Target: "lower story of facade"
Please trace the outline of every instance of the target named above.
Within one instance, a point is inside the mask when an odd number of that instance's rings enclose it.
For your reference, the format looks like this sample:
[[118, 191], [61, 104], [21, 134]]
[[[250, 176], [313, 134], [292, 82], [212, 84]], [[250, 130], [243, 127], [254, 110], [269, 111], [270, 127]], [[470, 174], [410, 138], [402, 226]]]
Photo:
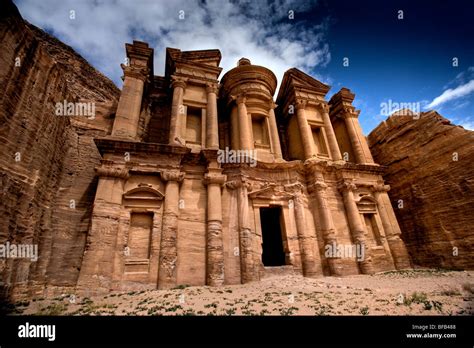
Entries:
[[[390, 188], [384, 184], [379, 166], [329, 162], [317, 160], [299, 161], [266, 164], [258, 162], [253, 166], [246, 164], [216, 165], [216, 152], [193, 154], [168, 145], [159, 145], [160, 148], [132, 149], [137, 154], [124, 161], [122, 154], [130, 144], [114, 142], [112, 147], [116, 150], [104, 155], [101, 166], [97, 168], [99, 180], [93, 211], [92, 220], [77, 287], [108, 291], [141, 288], [172, 288], [179, 285], [210, 285], [239, 284], [261, 279], [269, 267], [284, 266], [307, 277], [340, 276], [362, 273], [366, 274], [410, 267], [409, 257], [400, 235], [400, 231], [387, 192]], [[99, 148], [110, 148], [111, 142], [98, 141]]]

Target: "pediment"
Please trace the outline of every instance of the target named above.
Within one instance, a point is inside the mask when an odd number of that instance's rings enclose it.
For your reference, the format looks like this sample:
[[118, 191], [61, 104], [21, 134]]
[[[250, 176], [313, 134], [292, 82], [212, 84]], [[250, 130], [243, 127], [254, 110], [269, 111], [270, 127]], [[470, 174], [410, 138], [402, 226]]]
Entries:
[[327, 93], [331, 87], [327, 85], [308, 75], [296, 68], [291, 68], [293, 69], [288, 70], [290, 82], [291, 85], [300, 87], [304, 87], [308, 89], [314, 89], [326, 93]]
[[123, 194], [123, 198], [126, 200], [133, 200], [156, 201], [163, 200], [164, 194], [150, 185], [144, 184], [139, 184], [138, 186], [128, 191]]

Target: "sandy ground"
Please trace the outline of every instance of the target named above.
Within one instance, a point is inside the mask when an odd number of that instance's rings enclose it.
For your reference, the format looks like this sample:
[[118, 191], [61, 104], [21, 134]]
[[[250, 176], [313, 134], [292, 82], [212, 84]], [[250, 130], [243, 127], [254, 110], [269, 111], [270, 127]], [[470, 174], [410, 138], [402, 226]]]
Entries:
[[103, 296], [84, 297], [67, 294], [51, 299], [34, 299], [30, 301], [16, 303], [13, 313], [31, 315], [473, 315], [474, 285], [474, 271], [465, 272], [430, 270], [389, 272], [373, 275], [359, 275], [340, 278], [330, 277], [311, 279], [295, 275], [277, 276], [266, 278], [259, 282], [242, 285], [234, 285], [215, 288], [204, 286], [181, 287], [171, 290], [154, 290], [123, 292], [118, 292]]

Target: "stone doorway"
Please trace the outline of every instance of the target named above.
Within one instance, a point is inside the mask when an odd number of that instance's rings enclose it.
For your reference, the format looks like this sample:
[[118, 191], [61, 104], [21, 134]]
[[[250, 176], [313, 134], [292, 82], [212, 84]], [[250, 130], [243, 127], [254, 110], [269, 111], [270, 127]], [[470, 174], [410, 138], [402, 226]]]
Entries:
[[282, 266], [286, 264], [281, 225], [281, 217], [282, 212], [281, 207], [271, 207], [263, 208], [260, 208], [260, 215], [262, 234], [262, 262], [265, 267], [272, 266]]

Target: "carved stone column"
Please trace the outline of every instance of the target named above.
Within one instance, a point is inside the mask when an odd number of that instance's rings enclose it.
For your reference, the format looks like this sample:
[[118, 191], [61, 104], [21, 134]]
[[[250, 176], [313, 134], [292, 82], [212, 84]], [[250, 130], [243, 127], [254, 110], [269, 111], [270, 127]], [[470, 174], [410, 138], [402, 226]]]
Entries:
[[173, 95], [171, 111], [170, 127], [170, 131], [169, 144], [175, 144], [184, 145], [182, 137], [185, 136], [181, 132], [181, 121], [183, 118], [184, 108], [183, 101], [184, 91], [186, 87], [186, 80], [182, 78], [177, 78], [175, 77], [171, 85], [173, 89]]
[[387, 192], [390, 190], [390, 186], [382, 184], [374, 184], [374, 196], [377, 202], [378, 209], [387, 240], [387, 241], [396, 269], [404, 269], [411, 268], [410, 258], [405, 245], [403, 241], [400, 237], [401, 233], [398, 223], [393, 212], [393, 209], [390, 203]]
[[251, 130], [252, 132], [251, 125], [251, 120], [247, 112], [246, 99], [245, 95], [241, 94], [236, 99], [238, 110], [239, 132], [239, 136], [240, 146], [242, 150], [252, 150], [253, 148]]
[[356, 203], [354, 197], [353, 191], [356, 191], [356, 185], [351, 182], [353, 181], [343, 180], [338, 185], [338, 190], [342, 193], [347, 214], [349, 224], [354, 242], [362, 246], [365, 250], [365, 256], [363, 260], [359, 261], [359, 264], [362, 274], [372, 274], [373, 272], [372, 261], [369, 250], [367, 246], [365, 235], [365, 229]]
[[253, 237], [250, 225], [248, 201], [248, 192], [249, 184], [244, 178], [240, 180], [233, 180], [226, 183], [227, 187], [238, 190], [238, 203], [240, 248], [239, 250], [241, 265], [241, 283], [247, 283], [251, 281], [259, 280], [259, 275], [255, 266], [254, 253], [252, 249], [253, 245]]
[[282, 154], [277, 123], [274, 110], [277, 106], [273, 101], [272, 99], [269, 104], [269, 116], [270, 132], [272, 149], [275, 157], [275, 159], [280, 160], [282, 159]]
[[[323, 239], [325, 245], [337, 245], [336, 233], [331, 213], [327, 203], [327, 200], [325, 192], [328, 186], [322, 181], [316, 181], [307, 189], [315, 196], [318, 206], [318, 211], [316, 215], [319, 216], [319, 220]], [[333, 275], [339, 276], [340, 273], [337, 267], [337, 258], [327, 258], [330, 274]]]
[[318, 105], [320, 109], [324, 123], [324, 127], [326, 134], [331, 155], [333, 160], [337, 161], [342, 159], [342, 158], [337, 140], [331, 121], [329, 115], [329, 105], [325, 102], [323, 103], [319, 103]]
[[217, 149], [219, 148], [218, 125], [217, 100], [217, 93], [218, 89], [216, 84], [207, 84], [206, 90], [207, 94], [207, 103], [206, 126], [206, 148]]
[[297, 100], [296, 103], [297, 117], [297, 121], [300, 133], [305, 159], [311, 158], [314, 154], [313, 145], [313, 139], [310, 126], [309, 125], [305, 114], [305, 110], [307, 102], [303, 100]]
[[78, 281], [78, 288], [85, 290], [109, 291], [112, 287], [112, 281], [114, 269], [114, 258], [117, 246], [117, 234], [119, 226], [123, 190], [123, 186], [129, 175], [128, 169], [124, 168], [102, 165], [96, 169], [99, 180], [97, 191], [93, 207], [91, 225], [87, 238], [87, 244], [84, 254]]
[[308, 231], [307, 227], [302, 194], [303, 186], [300, 182], [294, 184], [286, 185], [285, 190], [293, 194], [294, 208], [298, 239], [300, 248], [303, 270], [303, 275], [307, 277], [314, 277], [320, 274], [317, 267], [315, 257], [313, 253], [313, 246], [311, 242], [316, 240], [307, 235]]
[[179, 206], [179, 184], [183, 181], [185, 173], [175, 170], [169, 170], [161, 173], [162, 180], [166, 181], [165, 197], [164, 204], [161, 241], [160, 250], [159, 273], [158, 284], [158, 289], [168, 289], [176, 286], [177, 279], [176, 275], [177, 251], [177, 241]]
[[141, 109], [144, 85], [148, 77], [149, 71], [148, 67], [127, 66], [123, 64], [121, 66], [124, 72], [124, 82], [117, 109], [112, 131], [112, 136], [133, 139], [137, 138], [138, 127]]
[[222, 170], [220, 169], [212, 169], [210, 168], [208, 173], [205, 174], [204, 182], [207, 186], [207, 224], [206, 247], [206, 284], [212, 286], [219, 286], [224, 284], [224, 253], [223, 248], [222, 225], [221, 186], [226, 182], [226, 176], [221, 174]]
[[361, 128], [359, 124], [358, 117], [360, 111], [356, 111], [353, 107], [344, 107], [343, 116], [346, 127], [354, 153], [356, 157], [356, 163], [365, 164], [369, 163], [374, 163], [372, 156], [368, 147], [367, 141], [365, 137], [362, 132]]

